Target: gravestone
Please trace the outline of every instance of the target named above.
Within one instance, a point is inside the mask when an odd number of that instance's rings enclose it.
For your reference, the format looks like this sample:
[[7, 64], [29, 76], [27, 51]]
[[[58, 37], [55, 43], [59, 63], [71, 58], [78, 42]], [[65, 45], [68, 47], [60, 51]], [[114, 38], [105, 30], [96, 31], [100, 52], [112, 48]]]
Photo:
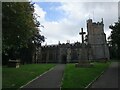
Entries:
[[92, 66], [89, 61], [88, 58], [88, 50], [85, 43], [84, 42], [84, 36], [85, 32], [83, 32], [83, 28], [81, 28], [81, 32], [79, 33], [82, 37], [82, 46], [80, 51], [79, 62], [76, 64], [74, 65], [77, 67], [91, 67]]
[[20, 60], [9, 60], [8, 63], [8, 67], [12, 67], [19, 68], [20, 64]]

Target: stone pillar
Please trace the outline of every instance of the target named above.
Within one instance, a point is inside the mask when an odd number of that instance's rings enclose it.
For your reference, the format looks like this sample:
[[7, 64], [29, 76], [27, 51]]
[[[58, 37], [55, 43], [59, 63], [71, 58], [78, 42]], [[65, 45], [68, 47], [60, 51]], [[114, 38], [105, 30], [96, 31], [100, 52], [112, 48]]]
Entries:
[[49, 61], [49, 51], [47, 51], [46, 62], [47, 64]]
[[69, 47], [67, 50], [67, 62], [69, 63], [71, 59], [71, 49]]
[[81, 33], [80, 34], [82, 37], [82, 46], [80, 50], [79, 56], [79, 60], [78, 64], [74, 65], [77, 67], [90, 67], [91, 66], [88, 59], [88, 47], [86, 47], [86, 44], [84, 42], [84, 36], [82, 36], [86, 33], [84, 31], [83, 33], [83, 28], [81, 28]]
[[59, 52], [58, 59], [58, 63], [59, 63], [63, 62], [61, 60], [62, 55], [61, 57], [62, 53], [61, 55], [62, 51], [62, 48], [59, 48]]
[[37, 61], [35, 62], [40, 63], [41, 59], [41, 47], [38, 47], [37, 56]]
[[88, 60], [88, 51], [86, 46], [84, 45], [86, 44], [82, 44], [82, 47], [80, 53], [80, 57], [81, 61], [80, 59], [79, 62]]

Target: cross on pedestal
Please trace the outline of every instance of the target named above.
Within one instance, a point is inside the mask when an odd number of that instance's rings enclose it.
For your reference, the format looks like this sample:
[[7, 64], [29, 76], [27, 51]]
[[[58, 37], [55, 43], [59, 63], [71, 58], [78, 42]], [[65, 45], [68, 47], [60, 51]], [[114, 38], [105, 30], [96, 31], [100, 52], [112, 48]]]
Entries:
[[82, 51], [80, 53], [80, 60], [81, 58], [80, 63], [81, 61], [82, 60], [87, 60], [87, 55], [85, 46], [84, 41], [84, 36], [85, 32], [83, 32], [83, 28], [81, 28], [81, 32], [79, 34], [81, 35], [82, 39], [82, 44], [81, 49]]
[[81, 32], [79, 34], [81, 35], [82, 39], [82, 45], [84, 42], [84, 34], [85, 34], [87, 33], [83, 32], [83, 28], [81, 28]]
[[84, 34], [85, 34], [87, 33], [83, 32], [83, 28], [81, 28], [81, 32], [79, 33], [82, 37], [82, 45], [80, 49], [79, 56], [79, 62], [74, 66], [79, 67], [91, 67], [91, 65], [88, 60], [88, 49], [87, 51], [88, 46], [87, 48], [85, 43], [84, 45]]

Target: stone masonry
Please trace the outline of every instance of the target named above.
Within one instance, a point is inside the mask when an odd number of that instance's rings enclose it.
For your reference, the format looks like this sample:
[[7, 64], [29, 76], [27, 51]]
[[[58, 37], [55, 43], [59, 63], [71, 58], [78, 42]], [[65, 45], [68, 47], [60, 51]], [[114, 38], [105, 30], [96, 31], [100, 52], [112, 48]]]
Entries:
[[[84, 52], [88, 53], [85, 55], [86, 59], [91, 60], [108, 60], [109, 58], [109, 51], [106, 40], [106, 36], [104, 32], [104, 29], [103, 18], [101, 22], [92, 22], [92, 19], [88, 19], [87, 22], [87, 38], [84, 47]], [[38, 59], [36, 60], [40, 63], [64, 63], [77, 62], [83, 58], [81, 54], [82, 50], [82, 44], [80, 42], [72, 43], [72, 44], [68, 42], [65, 44], [60, 44], [60, 43], [57, 45], [48, 45], [42, 46], [40, 50], [41, 50], [39, 55], [40, 55]]]

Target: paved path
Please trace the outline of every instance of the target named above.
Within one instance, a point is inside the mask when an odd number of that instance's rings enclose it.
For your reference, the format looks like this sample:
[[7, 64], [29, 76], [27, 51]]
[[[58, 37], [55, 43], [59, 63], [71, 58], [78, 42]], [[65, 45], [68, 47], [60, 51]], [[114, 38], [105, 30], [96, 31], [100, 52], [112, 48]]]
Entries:
[[65, 64], [59, 64], [55, 66], [54, 69], [53, 69], [50, 71], [41, 76], [37, 79], [30, 83], [21, 89], [30, 88], [60, 88], [60, 86], [63, 74], [65, 66]]
[[118, 88], [118, 62], [112, 62], [107, 71], [105, 71], [105, 73], [96, 81], [95, 81], [91, 87], [92, 88]]

